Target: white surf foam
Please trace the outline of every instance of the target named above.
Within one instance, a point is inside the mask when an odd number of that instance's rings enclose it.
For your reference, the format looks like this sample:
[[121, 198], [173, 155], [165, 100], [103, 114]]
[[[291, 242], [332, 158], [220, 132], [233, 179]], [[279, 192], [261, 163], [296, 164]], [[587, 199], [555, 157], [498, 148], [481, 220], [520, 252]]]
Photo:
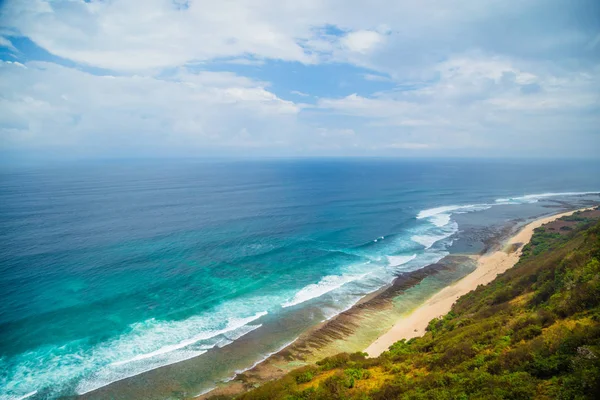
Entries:
[[282, 304], [283, 308], [291, 307], [321, 296], [327, 293], [339, 288], [347, 283], [355, 281], [365, 277], [368, 273], [363, 274], [351, 275], [331, 275], [323, 277], [318, 283], [308, 285], [298, 291], [292, 299]]
[[452, 205], [436, 207], [422, 210], [417, 214], [417, 219], [427, 219], [434, 225], [441, 228], [447, 226], [451, 221], [451, 215], [457, 213], [463, 213], [486, 210], [496, 205], [535, 203], [544, 198], [566, 196], [578, 196], [596, 194], [600, 194], [600, 191], [591, 191], [587, 192], [553, 192], [537, 194], [531, 194], [507, 198], [502, 198], [496, 199], [494, 203], [490, 204], [485, 203], [479, 204], [457, 205]]
[[[250, 366], [243, 369], [235, 370], [233, 375], [227, 378], [222, 381], [223, 383], [227, 383], [235, 379], [238, 375], [250, 370], [254, 368], [258, 365], [265, 361], [270, 357], [294, 343], [300, 337], [296, 337], [296, 338], [289, 342], [281, 346], [277, 349], [265, 355], [259, 359]], [[198, 395], [199, 396], [207, 393], [214, 389], [214, 388], [206, 391]]]
[[168, 353], [166, 357], [150, 358], [143, 363], [135, 366], [131, 363], [126, 365], [107, 367], [101, 369], [95, 372], [92, 376], [85, 379], [78, 384], [75, 391], [78, 395], [82, 395], [119, 381], [168, 365], [187, 360], [202, 355], [209, 350], [189, 351], [184, 350], [177, 353]]
[[451, 214], [449, 213], [442, 213], [440, 214], [434, 215], [430, 217], [430, 221], [436, 226], [439, 227], [443, 227], [451, 222]]
[[448, 238], [458, 232], [458, 224], [455, 222], [453, 222], [442, 229], [433, 229], [424, 233], [418, 234], [411, 236], [411, 240], [423, 246], [425, 250], [429, 249], [436, 243], [440, 241]]
[[267, 354], [254, 363], [249, 367], [244, 369], [238, 370], [235, 371], [235, 373], [234, 377], [229, 380], [234, 379], [237, 375], [245, 372], [250, 370], [254, 368], [258, 365], [266, 360], [273, 355], [279, 352], [287, 347], [291, 345], [298, 340], [299, 337], [297, 337], [291, 341], [284, 344], [275, 350]]
[[387, 256], [388, 263], [392, 266], [400, 266], [405, 264], [415, 259], [418, 255], [414, 254], [410, 256]]
[[[257, 325], [245, 325], [235, 330], [229, 332], [224, 335], [230, 342], [231, 343], [238, 339], [255, 330], [261, 327], [263, 325], [261, 324]], [[225, 347], [222, 345], [218, 345], [218, 347]]]
[[[262, 325], [249, 325], [268, 313], [264, 311], [245, 318], [232, 318], [228, 321], [226, 326], [220, 329], [202, 329], [202, 325], [211, 324], [208, 319], [200, 317], [193, 317], [185, 321], [157, 322], [151, 321], [138, 327], [141, 333], [137, 335], [130, 333], [104, 345], [102, 349], [95, 349], [104, 359], [113, 354], [117, 356], [135, 351], [139, 352], [135, 356], [115, 361], [109, 364], [95, 368], [93, 373], [80, 382], [75, 389], [76, 393], [81, 395], [118, 381], [138, 375], [151, 370], [200, 356], [212, 348], [227, 346], [237, 339], [261, 327]], [[184, 339], [148, 352], [139, 353], [140, 349], [146, 347], [150, 348], [158, 343], [164, 342], [177, 337], [186, 337]], [[198, 330], [201, 332], [194, 335], [189, 334], [190, 330]], [[93, 353], [90, 358], [95, 358]]]
[[20, 397], [17, 397], [9, 398], [9, 400], [23, 400], [35, 395], [36, 393], [37, 395], [37, 391], [33, 391], [31, 392], [26, 394]]
[[441, 228], [450, 224], [451, 220], [451, 215], [454, 213], [464, 213], [468, 212], [479, 211], [490, 208], [493, 205], [487, 204], [472, 204], [468, 205], [454, 205], [437, 207], [423, 210], [419, 212], [416, 218], [419, 219], [428, 219], [434, 226]]
[[446, 238], [450, 236], [451, 235], [445, 234], [442, 234], [438, 235], [415, 235], [411, 237], [411, 240], [423, 246], [427, 249], [431, 248], [435, 243]]
[[215, 347], [221, 348], [230, 344], [245, 335], [261, 327], [262, 323], [258, 325], [245, 325], [233, 330], [231, 335], [228, 334], [230, 340], [226, 339], [217, 341], [214, 346], [206, 349], [196, 350], [184, 348], [142, 359], [119, 365], [111, 365], [107, 368], [102, 369], [94, 374], [93, 378], [85, 380], [78, 385], [76, 389], [77, 394], [82, 395], [110, 384], [128, 378], [168, 365], [180, 362], [197, 357], [207, 352], [210, 348]]
[[[200, 341], [205, 340], [245, 327], [246, 325], [267, 314], [266, 310], [265, 312], [260, 312], [251, 317], [231, 320], [224, 329], [218, 330], [210, 330], [199, 334], [174, 344], [165, 346], [151, 352], [137, 355], [135, 357], [128, 359], [111, 363], [110, 366], [117, 366], [126, 364], [132, 362], [150, 358], [172, 352], [176, 350], [181, 349]], [[253, 330], [258, 328], [260, 326], [248, 326]], [[227, 337], [231, 340], [236, 340], [231, 338]], [[249, 331], [242, 334], [242, 335], [248, 333]]]
[[533, 203], [537, 202], [541, 199], [550, 197], [573, 196], [579, 196], [595, 194], [600, 194], [600, 191], [590, 192], [555, 192], [536, 194], [531, 194], [527, 195], [508, 198], [503, 198], [495, 199], [496, 203], [503, 204], [512, 204], [529, 203]]
[[444, 214], [461, 209], [476, 206], [474, 205], [451, 205], [447, 206], [444, 206], [427, 209], [420, 211], [417, 216], [417, 219], [429, 218], [440, 214]]
[[209, 388], [208, 388], [197, 394], [193, 397], [200, 397], [210, 392], [215, 389], [216, 389], [216, 386], [214, 386]]

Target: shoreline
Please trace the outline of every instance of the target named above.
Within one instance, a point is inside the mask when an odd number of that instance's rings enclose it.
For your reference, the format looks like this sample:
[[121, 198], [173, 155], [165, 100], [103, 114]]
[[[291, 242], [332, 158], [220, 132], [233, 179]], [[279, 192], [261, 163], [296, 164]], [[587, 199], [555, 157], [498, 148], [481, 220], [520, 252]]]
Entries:
[[[342, 352], [361, 352], [379, 342], [383, 347], [380, 353], [387, 349], [390, 345], [403, 338], [390, 333], [400, 324], [405, 324], [406, 318], [421, 313], [422, 307], [441, 293], [446, 293], [457, 284], [478, 271], [479, 261], [499, 252], [506, 254], [502, 249], [509, 247], [515, 237], [524, 241], [520, 236], [524, 231], [532, 231], [537, 227], [566, 215], [596, 207], [587, 207], [566, 211], [562, 211], [552, 215], [541, 216], [515, 230], [515, 223], [519, 220], [513, 220], [487, 239], [482, 252], [465, 254], [456, 253], [448, 255], [436, 263], [428, 265], [420, 269], [398, 275], [391, 283], [365, 296], [350, 308], [306, 331], [293, 342], [245, 371], [238, 373], [226, 382], [217, 383], [213, 389], [187, 398], [192, 399], [208, 399], [220, 395], [230, 396], [240, 394], [271, 380], [280, 378], [292, 370]], [[446, 313], [461, 294], [450, 296], [447, 311], [434, 312], [432, 318], [420, 318], [422, 326], [411, 327], [412, 337], [424, 334], [426, 327], [431, 319]], [[428, 297], [421, 297], [423, 284], [430, 285]], [[512, 255], [518, 254], [511, 268], [518, 260], [523, 242], [519, 249], [512, 248]], [[401, 298], [401, 304], [407, 303], [399, 314], [397, 300]], [[380, 332], [373, 337], [373, 325]], [[486, 283], [493, 280], [499, 272], [496, 272]], [[411, 294], [418, 294], [412, 299]], [[366, 341], [370, 332], [371, 337]]]
[[378, 336], [372, 333], [375, 328], [380, 334], [386, 332], [384, 327], [391, 327], [400, 315], [395, 308], [394, 299], [401, 297], [407, 304], [404, 311], [412, 310], [415, 299], [420, 305], [422, 301], [422, 285], [427, 282], [432, 294], [445, 287], [449, 281], [457, 281], [475, 268], [473, 255], [454, 254], [445, 256], [442, 260], [419, 269], [398, 275], [393, 282], [363, 297], [353, 306], [330, 319], [326, 320], [304, 332], [291, 343], [246, 370], [241, 371], [229, 380], [216, 385], [213, 389], [189, 398], [198, 399], [207, 399], [219, 395], [236, 395], [271, 380], [280, 378], [294, 369], [313, 363], [323, 358], [343, 352], [360, 352], [369, 343]]
[[475, 270], [451, 285], [447, 286], [430, 297], [421, 305], [396, 322], [393, 327], [368, 346], [365, 351], [370, 357], [377, 357], [396, 342], [403, 339], [407, 340], [424, 334], [427, 326], [432, 319], [441, 317], [449, 312], [452, 306], [457, 299], [475, 289], [480, 285], [485, 285], [494, 280], [496, 276], [513, 267], [518, 261], [522, 253], [522, 247], [530, 241], [534, 230], [539, 227], [562, 217], [571, 215], [577, 212], [591, 209], [587, 207], [539, 218], [527, 224], [521, 228], [507, 240], [503, 244], [500, 248], [479, 256], [475, 256], [477, 260], [477, 266]]

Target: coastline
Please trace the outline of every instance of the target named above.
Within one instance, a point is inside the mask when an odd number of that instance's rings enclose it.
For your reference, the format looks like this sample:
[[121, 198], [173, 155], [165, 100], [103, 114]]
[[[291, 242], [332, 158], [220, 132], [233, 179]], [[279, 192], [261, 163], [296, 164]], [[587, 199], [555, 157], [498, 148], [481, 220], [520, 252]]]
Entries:
[[328, 320], [324, 321], [300, 335], [293, 342], [244, 371], [238, 371], [234, 377], [210, 390], [189, 398], [200, 399], [208, 399], [220, 395], [236, 395], [271, 380], [280, 378], [294, 369], [311, 364], [323, 358], [343, 352], [360, 352], [370, 343], [389, 328], [398, 318], [414, 309], [427, 298], [475, 269], [474, 256], [456, 254], [447, 256], [438, 262], [416, 270], [398, 275], [393, 282], [364, 297], [348, 309]]
[[[517, 241], [527, 235], [526, 229], [503, 248], [507, 254], [516, 253], [519, 247], [523, 247], [519, 262], [489, 283], [461, 297], [443, 318], [431, 320], [425, 335], [396, 343], [379, 357], [369, 358], [366, 353], [341, 353], [306, 367], [295, 370], [285, 376], [239, 396], [246, 399], [355, 398], [466, 398], [472, 396], [480, 398], [597, 398], [598, 388], [585, 382], [594, 382], [599, 373], [592, 360], [597, 359], [597, 332], [594, 316], [600, 312], [597, 253], [600, 249], [600, 206], [550, 221], [536, 229], [527, 245]], [[239, 397], [223, 396], [214, 399], [227, 399]], [[556, 359], [561, 360], [561, 367], [556, 367]], [[583, 377], [580, 371], [589, 371]]]
[[[288, 345], [246, 370], [237, 372], [235, 376], [212, 389], [188, 398], [193, 399], [207, 399], [221, 395], [229, 396], [239, 394], [282, 376], [295, 369], [342, 352], [365, 352], [374, 357], [370, 352], [376, 346], [380, 354], [396, 341], [422, 335], [430, 320], [448, 312], [457, 298], [483, 284], [491, 282], [497, 275], [514, 266], [520, 257], [522, 247], [530, 240], [534, 229], [558, 218], [595, 207], [596, 206], [564, 211], [548, 216], [542, 216], [521, 227], [514, 234], [514, 220], [488, 239], [483, 252], [474, 254], [450, 254], [438, 262], [417, 270], [398, 275], [392, 283], [364, 297], [347, 310], [305, 332]], [[407, 318], [415, 318], [407, 329]], [[497, 266], [498, 261], [505, 261]], [[486, 267], [481, 267], [482, 261]]]
[[403, 339], [409, 339], [423, 335], [428, 324], [432, 319], [441, 317], [449, 312], [452, 306], [457, 299], [475, 289], [480, 285], [485, 285], [494, 280], [496, 276], [513, 267], [518, 261], [522, 253], [523, 246], [529, 242], [535, 229], [543, 225], [565, 216], [569, 216], [579, 211], [584, 211], [591, 208], [583, 208], [537, 219], [524, 226], [515, 234], [507, 240], [501, 248], [477, 257], [477, 266], [475, 270], [455, 283], [448, 286], [433, 295], [420, 306], [396, 322], [392, 328], [372, 343], [365, 351], [371, 357], [376, 357], [385, 351], [394, 343]]
[[[287, 174], [262, 174], [264, 165], [237, 181], [238, 163], [215, 185], [197, 185], [197, 174], [181, 176], [177, 170], [157, 168], [156, 172], [173, 172], [182, 198], [176, 201], [170, 196], [146, 199], [150, 187], [130, 185], [132, 179], [153, 179], [162, 174], [123, 175], [123, 192], [140, 199], [141, 225], [113, 224], [121, 197], [115, 196], [116, 206], [99, 209], [97, 230], [89, 233], [51, 222], [14, 231], [23, 248], [16, 247], [8, 282], [18, 278], [6, 304], [3, 325], [5, 351], [2, 395], [43, 398], [183, 400], [232, 383], [248, 390], [286, 372], [341, 352], [361, 352], [440, 290], [462, 279], [475, 269], [478, 256], [501, 245], [520, 228], [535, 219], [600, 203], [600, 193], [557, 191], [598, 187], [594, 174], [575, 174], [560, 168], [552, 175], [548, 165], [528, 176], [529, 169], [482, 168], [487, 175], [470, 176], [479, 164], [452, 167], [445, 161], [434, 169], [431, 163], [375, 165], [370, 174], [366, 164], [349, 163], [347, 168], [324, 163], [325, 173], [314, 174], [316, 165], [290, 166], [298, 181]], [[57, 218], [77, 224], [90, 216], [88, 208], [60, 208]], [[42, 205], [49, 194], [69, 188], [71, 179], [55, 180], [65, 186], [47, 185], [38, 195]], [[46, 251], [32, 258], [31, 238], [48, 238]], [[94, 167], [84, 174], [86, 188], [105, 182]], [[150, 186], [159, 193], [172, 187], [173, 180], [160, 178]], [[162, 235], [147, 229], [150, 225], [169, 231]], [[519, 265], [500, 276], [519, 274]], [[107, 192], [99, 189], [97, 200], [106, 200]], [[43, 175], [50, 183], [61, 176]], [[361, 185], [345, 182], [352, 175]], [[52, 240], [59, 232], [65, 240]], [[205, 205], [203, 194], [213, 199]], [[17, 224], [23, 215], [15, 215]]]

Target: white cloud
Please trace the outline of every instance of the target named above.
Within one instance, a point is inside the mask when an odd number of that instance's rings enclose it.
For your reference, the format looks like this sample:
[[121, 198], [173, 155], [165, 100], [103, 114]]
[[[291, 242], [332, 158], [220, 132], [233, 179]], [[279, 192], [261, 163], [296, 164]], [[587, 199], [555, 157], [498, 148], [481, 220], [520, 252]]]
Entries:
[[15, 48], [10, 40], [4, 37], [0, 36], [0, 47], [4, 47], [9, 49], [13, 51], [16, 51], [16, 48]]
[[363, 78], [368, 81], [383, 82], [392, 82], [392, 79], [389, 77], [381, 75], [371, 74], [365, 74], [364, 73]]
[[402, 117], [421, 114], [431, 111], [426, 108], [433, 106], [439, 107], [438, 115], [443, 114], [454, 115], [456, 110], [467, 107], [484, 106], [503, 111], [511, 109], [523, 111], [543, 109], [553, 112], [570, 109], [588, 109], [600, 106], [600, 99], [597, 94], [600, 87], [600, 68], [591, 69], [588, 73], [578, 72], [554, 75], [543, 68], [533, 72], [517, 67], [508, 60], [495, 57], [489, 58], [477, 56], [458, 56], [433, 66], [432, 69], [439, 78], [418, 88], [409, 90], [402, 88], [396, 90], [379, 93], [371, 97], [365, 97], [354, 94], [338, 99], [324, 98], [319, 101], [320, 107], [351, 115], [372, 118], [380, 118], [387, 119], [394, 123], [404, 121]]
[[[51, 53], [83, 64], [115, 70], [141, 70], [178, 66], [191, 62], [231, 58], [237, 63], [273, 59], [312, 64], [331, 61], [349, 62], [392, 74], [419, 73], [406, 68], [440, 60], [446, 54], [481, 48], [491, 51], [516, 53], [520, 56], [536, 57], [590, 55], [590, 44], [596, 39], [598, 26], [582, 27], [581, 19], [589, 15], [592, 4], [534, 0], [509, 4], [502, 1], [482, 2], [475, 0], [465, 0], [457, 4], [434, 0], [419, 5], [409, 1], [375, 0], [368, 3], [358, 0], [308, 0], [300, 2], [289, 0], [244, 0], [216, 1], [188, 0], [185, 8], [170, 0], [121, 0], [88, 2], [72, 0], [8, 0], [3, 3], [1, 25], [14, 33], [26, 36]], [[342, 36], [330, 33], [324, 27], [337, 27], [346, 33]]]
[[179, 8], [169, 0], [120, 1], [100, 2], [67, 1], [47, 2], [40, 0], [13, 0], [4, 5], [3, 24], [30, 38], [40, 46], [59, 56], [85, 64], [109, 69], [124, 70], [141, 70], [181, 65], [194, 60], [207, 60], [223, 57], [236, 57], [246, 54], [253, 54], [263, 57], [310, 63], [311, 59], [294, 39], [295, 28], [286, 29], [283, 23], [277, 23], [272, 13], [255, 6], [250, 2], [211, 2], [189, 1], [189, 8]]
[[[41, 63], [5, 64], [2, 68], [0, 123], [3, 145], [80, 145], [120, 143], [135, 147], [137, 143], [198, 147], [235, 146], [299, 149], [328, 149], [441, 151], [445, 149], [496, 148], [501, 144], [510, 153], [506, 137], [520, 140], [523, 148], [569, 148], [572, 153], [598, 145], [599, 78], [598, 21], [588, 18], [598, 6], [592, 1], [531, 0], [519, 2], [465, 0], [458, 3], [436, 0], [418, 4], [408, 1], [374, 0], [368, 3], [358, 0], [233, 0], [223, 1], [121, 0], [84, 2], [76, 0], [6, 0], [0, 11], [1, 37], [25, 36], [52, 54], [76, 62], [76, 69]], [[313, 76], [294, 74], [299, 62], [308, 66], [316, 81], [328, 81], [318, 91], [301, 85]], [[225, 69], [260, 71], [261, 81], [228, 72], [191, 72], [198, 69], [214, 69], [217, 65]], [[345, 63], [371, 70], [355, 72], [363, 78], [357, 85], [339, 65]], [[315, 101], [304, 92], [320, 95], [315, 106], [284, 100], [285, 93]], [[80, 70], [89, 66], [104, 68], [115, 77], [93, 75]], [[374, 83], [389, 90], [370, 94], [368, 87]], [[275, 64], [281, 73], [268, 76]]]
[[320, 136], [325, 137], [346, 137], [353, 136], [357, 133], [352, 129], [346, 128], [335, 129], [337, 128], [318, 128], [317, 131]]
[[359, 31], [351, 32], [346, 35], [342, 40], [342, 45], [348, 49], [353, 52], [363, 53], [367, 53], [375, 48], [379, 45], [384, 41], [384, 36], [374, 31], [361, 30]]
[[391, 149], [407, 149], [411, 150], [426, 149], [432, 147], [428, 144], [424, 143], [394, 143], [384, 146]]
[[303, 97], [307, 97], [311, 95], [308, 94], [300, 91], [294, 90], [290, 92], [292, 94]]
[[238, 59], [233, 59], [225, 61], [229, 64], [245, 65], [252, 66], [261, 66], [265, 64], [264, 60], [253, 59], [241, 58], [236, 58]]
[[417, 111], [415, 105], [401, 100], [378, 98], [366, 98], [356, 94], [352, 94], [343, 98], [337, 99], [326, 98], [320, 99], [318, 103], [321, 108], [333, 110], [345, 114], [377, 119], [380, 118], [390, 118], [406, 112], [410, 110]]
[[[528, 69], [504, 58], [464, 55], [441, 62], [433, 67], [439, 78], [435, 81], [417, 88], [386, 91], [367, 97], [354, 94], [340, 98], [323, 98], [317, 103], [320, 108], [334, 113], [358, 118], [357, 122], [387, 132], [378, 142], [380, 147], [403, 149], [450, 148], [454, 147], [499, 149], [508, 150], [512, 139], [520, 141], [520, 147], [529, 150], [554, 146], [559, 149], [577, 148], [587, 154], [586, 146], [599, 144], [598, 129], [600, 125], [600, 68], [592, 69], [587, 73], [577, 72], [554, 75], [546, 68]], [[577, 135], [587, 135], [588, 144], [574, 145], [573, 138]], [[402, 136], [402, 141], [395, 140], [395, 136]]]
[[0, 102], [0, 131], [4, 147], [32, 146], [37, 147], [46, 145], [75, 147], [150, 146], [226, 146], [236, 142], [236, 133], [244, 129], [260, 132], [252, 137], [257, 142], [275, 142], [284, 138], [277, 130], [279, 124], [292, 124], [302, 106], [278, 98], [257, 82], [229, 73], [202, 72], [192, 73], [182, 70], [168, 80], [137, 76], [132, 77], [98, 76], [48, 63], [29, 63], [24, 66], [13, 63], [2, 63], [0, 71]]

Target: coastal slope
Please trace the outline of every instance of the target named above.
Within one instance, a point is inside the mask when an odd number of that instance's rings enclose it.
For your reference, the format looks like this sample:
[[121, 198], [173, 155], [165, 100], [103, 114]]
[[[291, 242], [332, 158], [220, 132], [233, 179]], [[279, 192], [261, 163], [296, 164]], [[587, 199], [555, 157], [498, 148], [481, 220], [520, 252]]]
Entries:
[[506, 242], [502, 248], [478, 257], [477, 267], [474, 271], [455, 283], [443, 289], [430, 298], [422, 305], [400, 320], [386, 333], [379, 338], [365, 350], [368, 355], [372, 357], [378, 356], [385, 351], [394, 343], [402, 339], [408, 339], [423, 335], [428, 324], [433, 318], [441, 317], [450, 311], [453, 304], [458, 298], [475, 289], [480, 285], [485, 285], [492, 281], [498, 275], [513, 267], [518, 261], [521, 255], [523, 246], [530, 241], [535, 230], [543, 225], [584, 210], [578, 210], [554, 215], [536, 220], [526, 225]]
[[578, 399], [593, 398], [600, 390], [600, 225], [597, 221], [599, 212], [595, 210], [576, 213], [536, 229], [529, 243], [520, 250], [521, 257], [516, 266], [505, 271], [487, 285], [482, 285], [458, 299], [445, 316], [430, 321], [423, 336], [397, 342], [377, 358], [368, 358], [365, 353], [338, 354], [292, 372], [281, 379], [273, 381], [237, 397], [243, 399], [438, 399], [551, 398]]

